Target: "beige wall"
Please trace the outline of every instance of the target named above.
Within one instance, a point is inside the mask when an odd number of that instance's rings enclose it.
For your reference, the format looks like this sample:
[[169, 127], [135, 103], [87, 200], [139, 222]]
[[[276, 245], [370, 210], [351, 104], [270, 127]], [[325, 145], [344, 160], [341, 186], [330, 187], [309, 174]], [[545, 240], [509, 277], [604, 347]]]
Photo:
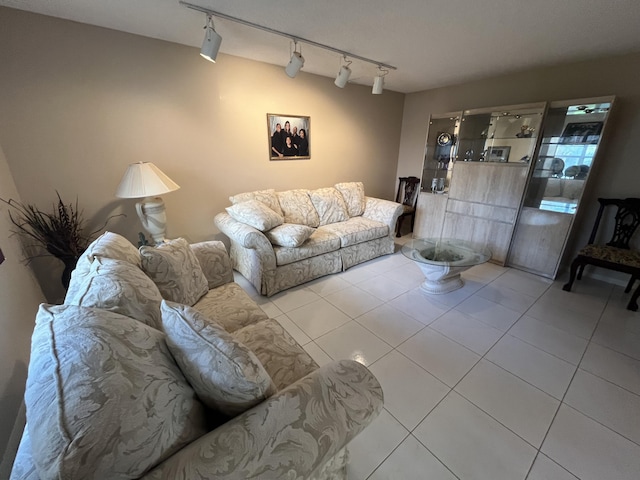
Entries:
[[[31, 271], [21, 261], [21, 248], [17, 237], [11, 235], [12, 226], [7, 215], [7, 206], [0, 202], [0, 246], [6, 258], [0, 266], [0, 413], [0, 455], [4, 452], [19, 409], [24, 391], [30, 348], [30, 339], [33, 329], [35, 317], [39, 303], [44, 302], [44, 296]], [[0, 146], [0, 198], [13, 198], [19, 200], [19, 196], [3, 152]], [[4, 467], [0, 467], [0, 478], [3, 478]], [[15, 453], [7, 451], [7, 460]]]
[[638, 153], [640, 133], [640, 53], [618, 57], [540, 69], [406, 95], [397, 175], [421, 175], [428, 121], [431, 114], [458, 111], [466, 109], [544, 101], [585, 98], [594, 96], [615, 95], [616, 101], [600, 151], [599, 164], [594, 170], [590, 187], [583, 198], [583, 207], [577, 218], [574, 233], [565, 252], [564, 263], [570, 262], [581, 245], [585, 244], [590, 233], [597, 208], [597, 197], [640, 197], [640, 157]]
[[[134, 208], [135, 201], [115, 199], [114, 192], [129, 162], [152, 161], [182, 187], [164, 197], [169, 220], [168, 237], [184, 236], [192, 242], [220, 236], [213, 224], [213, 216], [224, 209], [231, 194], [263, 188], [287, 189], [329, 186], [341, 181], [362, 180], [367, 194], [393, 199], [404, 95], [391, 92], [373, 96], [369, 87], [349, 85], [344, 89], [335, 88], [333, 79], [302, 73], [292, 80], [284, 74], [283, 68], [220, 54], [215, 65], [201, 59], [198, 49], [0, 7], [0, 139], [22, 200], [44, 207], [53, 203], [56, 188], [68, 203], [77, 198], [92, 226], [97, 227], [111, 214], [125, 212], [128, 218], [113, 220], [108, 227], [135, 242], [141, 229]], [[271, 162], [268, 158], [267, 113], [311, 116], [311, 160]], [[47, 298], [60, 298], [59, 267], [36, 267]]]

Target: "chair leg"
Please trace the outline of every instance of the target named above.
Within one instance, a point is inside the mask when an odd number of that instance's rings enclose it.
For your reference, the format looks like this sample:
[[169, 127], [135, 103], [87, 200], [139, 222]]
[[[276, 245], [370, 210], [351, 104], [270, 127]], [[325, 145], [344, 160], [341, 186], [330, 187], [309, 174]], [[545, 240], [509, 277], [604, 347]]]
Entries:
[[629, 293], [630, 292], [637, 277], [635, 274], [633, 274], [630, 279], [624, 291], [625, 293]]
[[580, 267], [580, 268], [577, 275], [577, 279], [580, 280], [582, 279], [583, 272], [585, 267], [585, 264], [582, 264]]
[[636, 289], [631, 298], [628, 304], [627, 309], [633, 311], [638, 311], [638, 306], [637, 302], [638, 298], [640, 295], [640, 284]]
[[404, 217], [399, 217], [397, 222], [397, 226], [396, 237], [401, 237], [401, 230], [402, 224], [404, 220]]
[[584, 266], [581, 262], [579, 257], [572, 262], [570, 270], [570, 277], [569, 282], [564, 285], [563, 288], [564, 291], [570, 292], [578, 270], [578, 267], [581, 266], [584, 268]]

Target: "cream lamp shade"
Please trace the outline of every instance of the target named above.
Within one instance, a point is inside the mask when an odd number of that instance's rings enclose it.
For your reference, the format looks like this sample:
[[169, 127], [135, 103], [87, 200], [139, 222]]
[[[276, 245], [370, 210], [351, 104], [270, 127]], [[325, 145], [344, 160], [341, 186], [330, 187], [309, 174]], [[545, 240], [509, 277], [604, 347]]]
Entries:
[[149, 232], [156, 243], [164, 242], [166, 229], [166, 214], [163, 200], [156, 196], [174, 191], [181, 188], [151, 162], [140, 162], [129, 165], [116, 191], [116, 197], [123, 198], [140, 198], [144, 199], [136, 204], [136, 210], [143, 226]]

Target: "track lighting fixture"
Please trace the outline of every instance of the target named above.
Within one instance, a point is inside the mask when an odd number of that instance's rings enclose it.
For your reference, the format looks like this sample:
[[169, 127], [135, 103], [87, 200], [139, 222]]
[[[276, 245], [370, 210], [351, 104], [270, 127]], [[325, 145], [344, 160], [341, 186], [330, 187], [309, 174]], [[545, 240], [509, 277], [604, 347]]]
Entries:
[[212, 15], [208, 14], [207, 17], [207, 23], [205, 27], [205, 35], [201, 49], [200, 55], [204, 58], [214, 63], [215, 63], [218, 52], [223, 38], [214, 30]]
[[[201, 50], [201, 55], [214, 63], [222, 41], [221, 37], [214, 29], [212, 17], [214, 16], [246, 26], [288, 38], [294, 42], [295, 46], [289, 62], [285, 69], [286, 74], [293, 79], [303, 66], [305, 60], [300, 51], [297, 50], [297, 43], [302, 43], [340, 54], [347, 62], [347, 57], [364, 62], [377, 65], [381, 72], [374, 81], [373, 94], [382, 94], [384, 83], [384, 76], [391, 70], [396, 70], [396, 67], [342, 50], [311, 40], [296, 36], [255, 23], [235, 17], [201, 6], [193, 4], [180, 0], [179, 4], [193, 10], [205, 13], [207, 17], [206, 34]], [[336, 86], [343, 88], [348, 81], [351, 74], [350, 65], [353, 61], [348, 61], [346, 65], [341, 66], [335, 81]]]
[[291, 78], [294, 78], [300, 70], [304, 65], [304, 58], [301, 53], [297, 51], [297, 41], [294, 40], [294, 51], [292, 55], [288, 64], [285, 69], [286, 74]]
[[390, 72], [384, 69], [379, 65], [379, 71], [378, 75], [374, 79], [372, 90], [372, 94], [382, 94], [384, 86], [384, 77]]
[[346, 56], [344, 56], [344, 61], [345, 59], [346, 65], [341, 66], [339, 71], [334, 82], [336, 86], [340, 88], [344, 88], [348, 81], [351, 74], [351, 70], [349, 66], [353, 61], [348, 61]]

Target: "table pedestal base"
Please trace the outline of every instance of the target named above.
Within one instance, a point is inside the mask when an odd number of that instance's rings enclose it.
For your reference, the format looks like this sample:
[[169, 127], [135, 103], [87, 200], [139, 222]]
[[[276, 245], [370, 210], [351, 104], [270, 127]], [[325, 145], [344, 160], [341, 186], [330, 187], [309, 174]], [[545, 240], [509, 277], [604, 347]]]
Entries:
[[470, 268], [470, 266], [460, 266], [434, 265], [416, 262], [425, 276], [425, 280], [420, 287], [422, 291], [428, 294], [445, 294], [458, 289], [464, 285], [464, 282], [460, 275], [464, 271]]

